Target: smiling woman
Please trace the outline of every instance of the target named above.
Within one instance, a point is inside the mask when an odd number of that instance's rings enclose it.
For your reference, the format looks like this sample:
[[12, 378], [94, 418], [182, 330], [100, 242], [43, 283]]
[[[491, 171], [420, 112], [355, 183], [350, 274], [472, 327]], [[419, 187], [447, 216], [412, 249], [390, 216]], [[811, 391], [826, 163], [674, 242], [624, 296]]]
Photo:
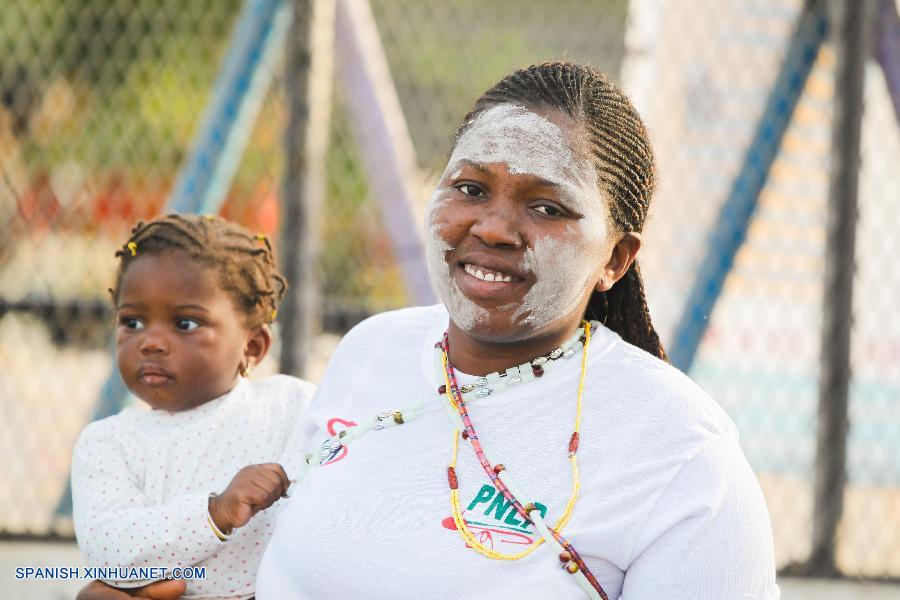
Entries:
[[[312, 470], [285, 511], [261, 564], [256, 595], [259, 599], [340, 597], [395, 598], [622, 598], [626, 600], [777, 598], [770, 524], [760, 489], [740, 450], [733, 424], [711, 398], [670, 365], [651, 323], [636, 259], [654, 185], [653, 157], [644, 125], [628, 100], [602, 73], [571, 63], [549, 63], [514, 72], [485, 93], [460, 125], [449, 160], [426, 210], [427, 264], [443, 306], [402, 310], [373, 317], [350, 332], [334, 354], [304, 424], [304, 444]], [[352, 425], [335, 435], [328, 427], [337, 417]]]

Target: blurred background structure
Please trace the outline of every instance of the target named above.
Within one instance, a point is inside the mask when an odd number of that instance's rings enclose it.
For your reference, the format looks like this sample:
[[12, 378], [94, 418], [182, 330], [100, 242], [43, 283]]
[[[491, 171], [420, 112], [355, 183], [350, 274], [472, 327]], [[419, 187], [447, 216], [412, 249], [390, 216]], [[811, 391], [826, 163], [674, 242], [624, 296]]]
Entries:
[[[71, 539], [67, 484], [72, 445], [86, 423], [128, 402], [111, 362], [112, 313], [107, 293], [113, 274], [113, 254], [135, 221], [169, 210], [216, 213], [281, 239], [277, 249], [294, 291], [280, 315], [280, 369], [315, 379], [336, 337], [369, 314], [432, 299], [422, 268], [420, 214], [447, 155], [452, 133], [478, 94], [514, 68], [557, 57], [587, 62], [609, 73], [628, 91], [649, 126], [657, 154], [660, 184], [641, 257], [653, 317], [674, 361], [722, 404], [740, 429], [742, 445], [762, 484], [773, 520], [778, 566], [788, 573], [856, 577], [900, 582], [900, 311], [900, 269], [892, 266], [900, 246], [900, 29], [897, 0], [190, 0], [0, 0], [0, 456], [0, 540]], [[277, 349], [267, 369], [279, 369]]]

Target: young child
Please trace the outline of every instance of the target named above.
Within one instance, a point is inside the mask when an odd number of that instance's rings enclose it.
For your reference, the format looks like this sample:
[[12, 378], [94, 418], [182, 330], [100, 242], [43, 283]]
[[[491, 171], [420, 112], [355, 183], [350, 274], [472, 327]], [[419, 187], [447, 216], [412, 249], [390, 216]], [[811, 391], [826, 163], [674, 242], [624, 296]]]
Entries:
[[252, 598], [257, 567], [280, 505], [275, 503], [288, 492], [290, 467], [282, 458], [312, 391], [312, 385], [292, 377], [276, 376], [249, 383], [244, 377], [267, 354], [272, 338], [270, 327], [287, 284], [276, 268], [268, 239], [219, 218], [172, 215], [136, 225], [129, 240], [116, 254], [120, 262], [112, 294], [117, 320], [117, 366], [124, 382], [151, 410], [132, 408], [86, 426], [74, 449], [72, 476], [76, 537], [89, 566], [113, 568], [97, 576], [116, 587], [137, 587], [187, 566], [205, 567], [205, 578], [187, 580], [186, 598]]

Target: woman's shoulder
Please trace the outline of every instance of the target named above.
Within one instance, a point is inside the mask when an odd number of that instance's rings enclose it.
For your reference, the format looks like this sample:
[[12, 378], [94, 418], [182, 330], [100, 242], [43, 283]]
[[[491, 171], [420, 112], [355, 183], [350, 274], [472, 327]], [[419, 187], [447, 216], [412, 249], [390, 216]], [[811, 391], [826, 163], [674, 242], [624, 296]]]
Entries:
[[658, 430], [661, 437], [691, 437], [701, 439], [721, 436], [736, 438], [738, 434], [733, 423], [721, 406], [698, 385], [685, 374], [668, 363], [617, 338], [594, 364], [596, 370], [592, 379], [598, 382], [605, 395], [609, 397], [614, 409], [618, 409], [633, 423], [642, 423]]
[[367, 318], [352, 328], [345, 336], [345, 340], [351, 340], [362, 339], [389, 333], [393, 335], [414, 335], [418, 332], [427, 332], [439, 318], [446, 316], [446, 311], [442, 305], [437, 305], [412, 307], [382, 312]]
[[405, 350], [420, 352], [423, 341], [439, 320], [446, 320], [446, 311], [442, 305], [434, 305], [406, 308], [379, 313], [364, 320], [351, 329], [342, 339], [335, 351], [331, 361], [351, 360], [358, 363], [363, 356], [370, 357], [374, 354], [380, 357], [386, 357], [390, 353], [401, 353]]

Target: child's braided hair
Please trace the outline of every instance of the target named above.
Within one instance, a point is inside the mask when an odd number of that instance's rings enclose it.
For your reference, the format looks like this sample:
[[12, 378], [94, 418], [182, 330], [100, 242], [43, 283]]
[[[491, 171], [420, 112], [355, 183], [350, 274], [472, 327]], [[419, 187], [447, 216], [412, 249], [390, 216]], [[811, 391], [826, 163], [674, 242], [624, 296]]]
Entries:
[[[567, 62], [549, 62], [514, 71], [482, 95], [468, 114], [456, 134], [457, 141], [477, 115], [497, 105], [514, 104], [534, 108], [545, 107], [563, 111], [580, 124], [585, 132], [600, 188], [609, 200], [609, 208], [613, 224], [621, 232], [641, 232], [647, 216], [655, 184], [655, 165], [648, 134], [637, 112], [625, 94], [602, 73], [589, 67]], [[585, 316], [604, 321], [607, 327], [620, 334], [624, 340], [666, 361], [667, 355], [651, 322], [638, 263], [634, 262], [624, 277], [605, 293], [593, 292]]]
[[174, 251], [183, 253], [188, 257], [215, 269], [219, 276], [222, 287], [233, 299], [238, 310], [246, 315], [248, 327], [253, 328], [272, 322], [277, 314], [277, 307], [287, 288], [287, 282], [277, 269], [269, 238], [262, 234], [254, 234], [236, 224], [218, 217], [172, 214], [147, 222], [139, 221], [132, 230], [130, 238], [115, 254], [119, 263], [114, 285], [110, 290], [114, 304], [118, 302], [123, 275], [130, 262], [141, 256], [161, 254]]

